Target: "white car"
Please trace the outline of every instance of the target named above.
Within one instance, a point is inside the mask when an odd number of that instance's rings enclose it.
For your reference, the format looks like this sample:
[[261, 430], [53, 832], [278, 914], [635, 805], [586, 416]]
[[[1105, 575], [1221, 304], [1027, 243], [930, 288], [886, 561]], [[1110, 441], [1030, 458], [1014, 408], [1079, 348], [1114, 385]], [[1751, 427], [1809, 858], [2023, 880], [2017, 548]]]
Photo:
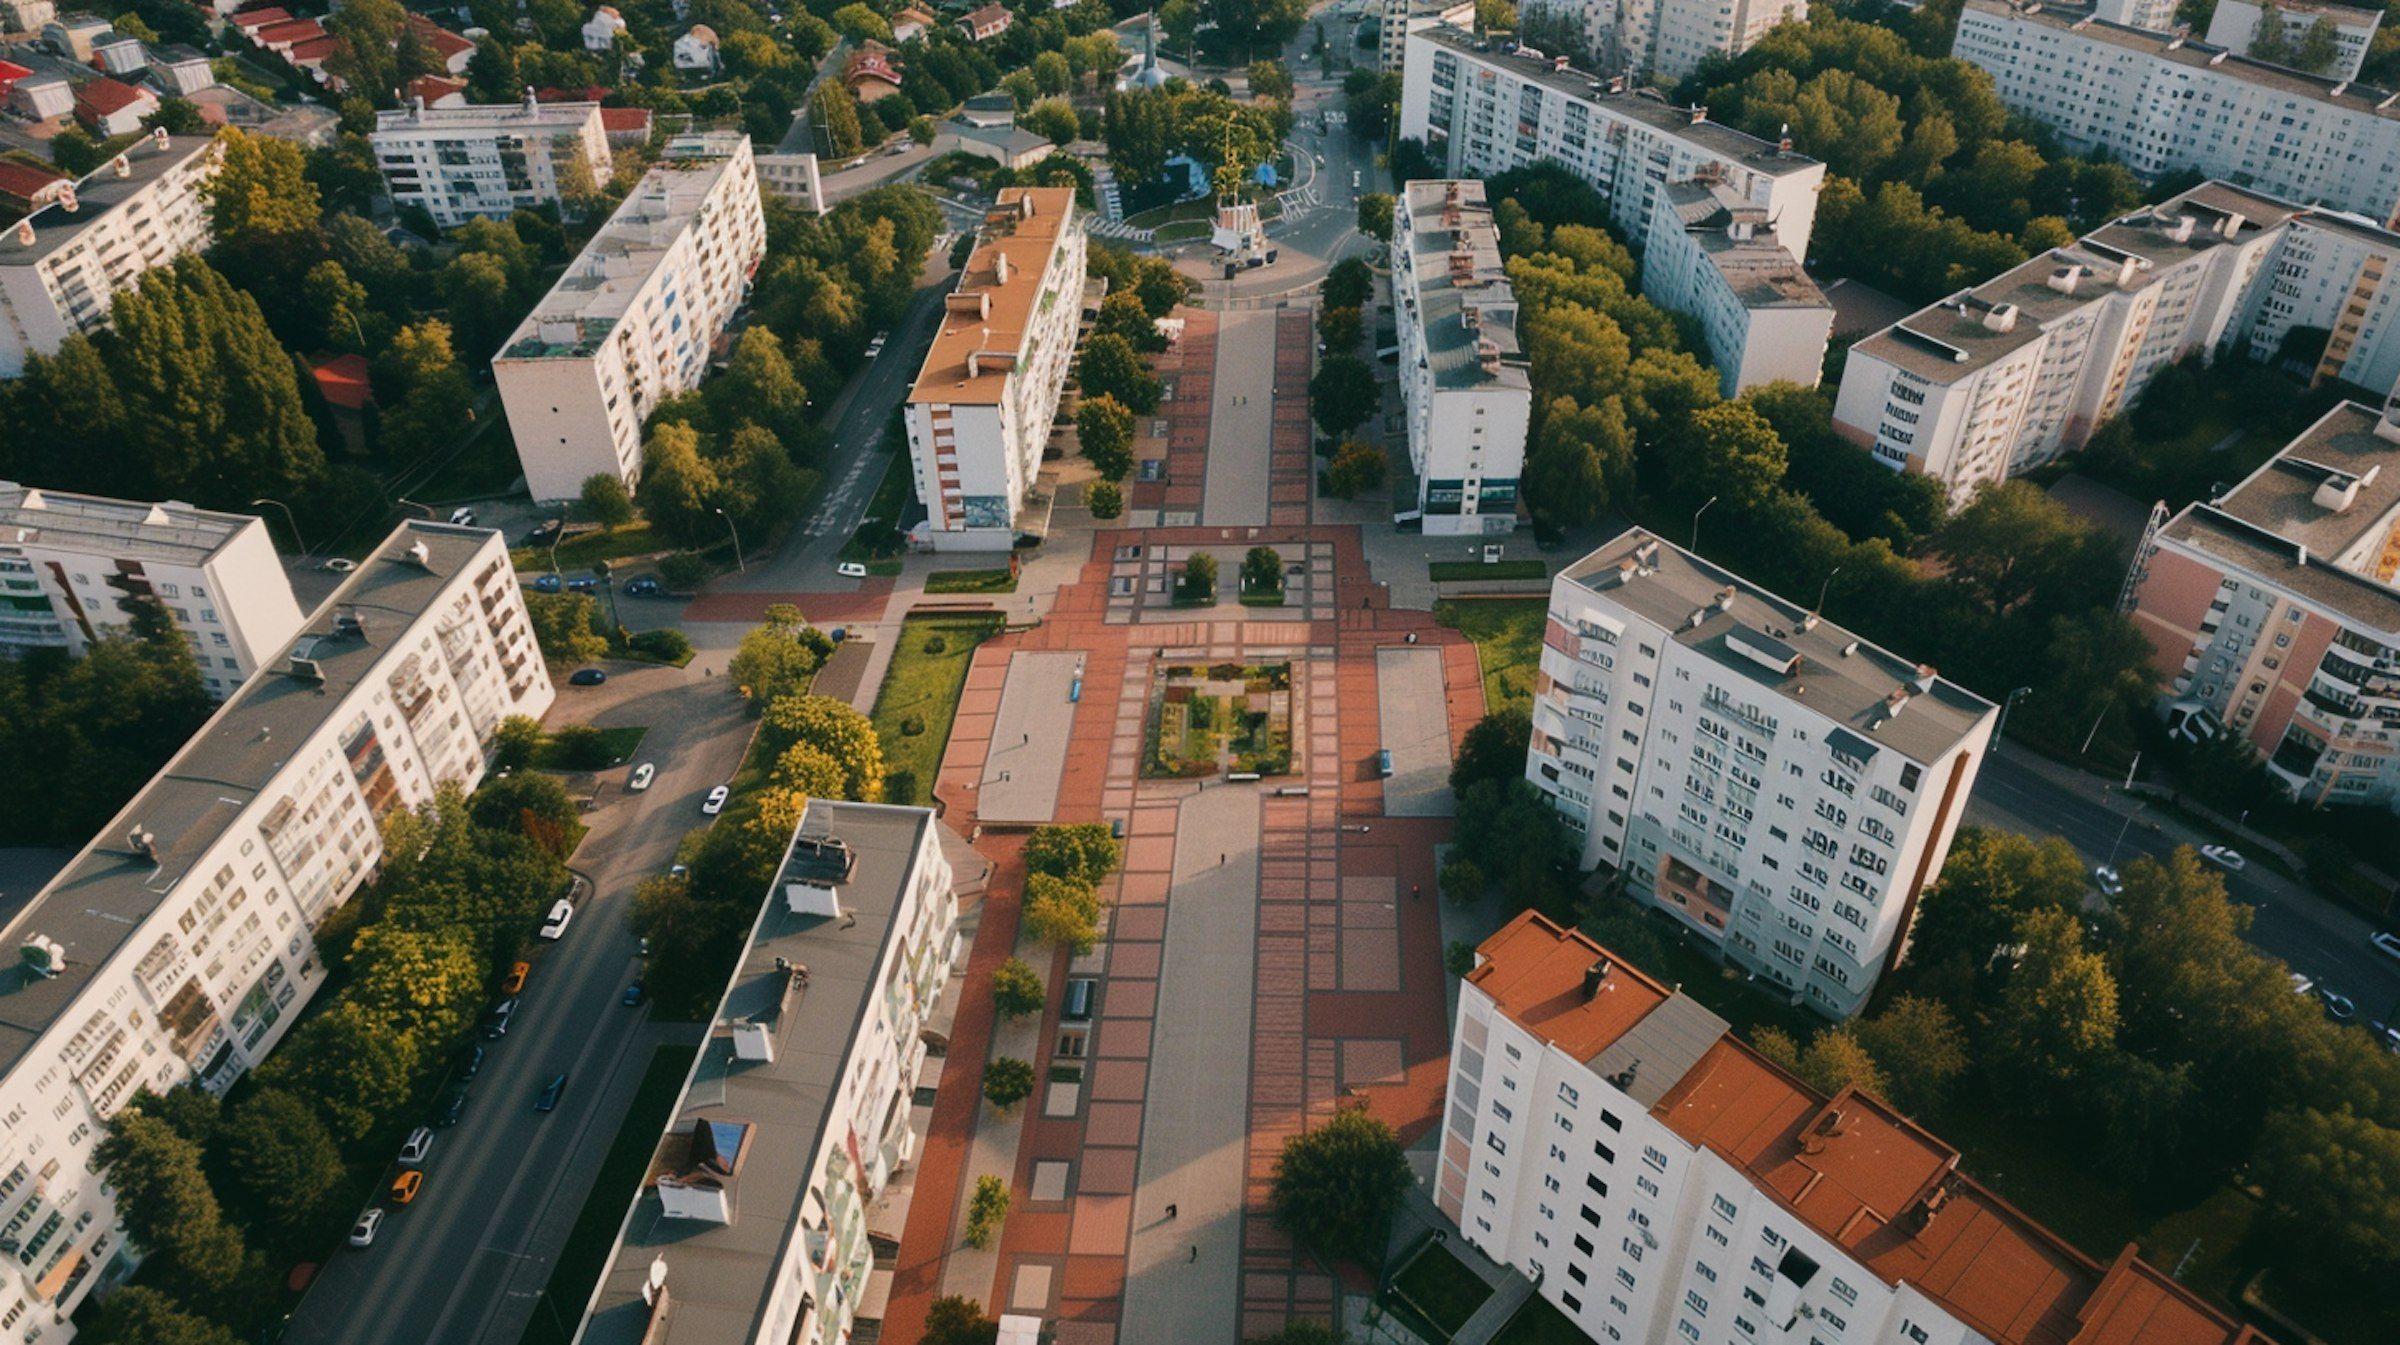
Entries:
[[349, 1235], [348, 1244], [354, 1248], [365, 1248], [371, 1245], [385, 1216], [385, 1211], [380, 1208], [372, 1208], [363, 1213], [354, 1225]]
[[2121, 876], [2113, 867], [2102, 865], [2094, 868], [2092, 877], [2095, 885], [2104, 895], [2111, 897], [2121, 894], [2123, 887]]
[[655, 776], [655, 766], [651, 763], [642, 763], [633, 770], [628, 778], [627, 789], [632, 792], [642, 792], [649, 788]]
[[341, 557], [334, 557], [322, 562], [319, 568], [324, 571], [339, 574], [346, 574], [354, 571], [357, 567], [355, 561]]
[[2232, 873], [2240, 873], [2246, 869], [2247, 861], [2239, 852], [2222, 845], [2209, 845], [2201, 848], [2200, 855], [2203, 860]]
[[873, 359], [879, 356], [885, 347], [888, 340], [888, 332], [878, 332], [871, 340], [866, 349], [866, 358]]
[[2302, 973], [2293, 972], [2288, 975], [2294, 994], [2301, 996], [2311, 995], [2315, 991], [2316, 983], [2312, 978]]
[[2400, 958], [2400, 935], [2389, 932], [2380, 932], [2370, 937], [2370, 943], [2377, 949], [2396, 958]]
[[429, 1127], [419, 1126], [408, 1135], [399, 1152], [398, 1162], [408, 1165], [422, 1164], [429, 1154], [434, 1138], [434, 1133]]
[[720, 785], [713, 788], [707, 796], [702, 806], [703, 815], [714, 816], [722, 812], [730, 796], [729, 785]]
[[837, 564], [837, 574], [842, 577], [863, 579], [868, 576], [867, 567], [862, 563], [845, 561]]
[[545, 922], [538, 933], [543, 940], [555, 941], [561, 938], [569, 925], [574, 911], [572, 903], [562, 898], [553, 905]]

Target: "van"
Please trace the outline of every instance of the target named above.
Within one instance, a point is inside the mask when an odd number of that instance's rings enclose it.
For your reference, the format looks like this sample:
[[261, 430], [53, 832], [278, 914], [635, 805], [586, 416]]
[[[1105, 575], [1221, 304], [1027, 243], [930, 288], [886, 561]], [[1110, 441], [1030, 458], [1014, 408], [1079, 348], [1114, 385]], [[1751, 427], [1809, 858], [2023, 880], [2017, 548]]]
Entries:
[[1380, 749], [1377, 754], [1377, 768], [1380, 777], [1388, 778], [1394, 774], [1392, 753], [1389, 749]]
[[1070, 979], [1067, 985], [1061, 1017], [1067, 1021], [1089, 1021], [1092, 1017], [1097, 982], [1095, 978], [1079, 977]]

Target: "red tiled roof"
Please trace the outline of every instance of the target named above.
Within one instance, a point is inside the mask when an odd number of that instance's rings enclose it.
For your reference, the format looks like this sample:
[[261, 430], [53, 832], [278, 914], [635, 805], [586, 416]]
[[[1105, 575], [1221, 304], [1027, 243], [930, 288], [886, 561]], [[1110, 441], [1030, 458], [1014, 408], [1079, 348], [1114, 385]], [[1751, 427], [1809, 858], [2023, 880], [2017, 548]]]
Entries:
[[605, 134], [623, 134], [649, 131], [652, 119], [651, 109], [643, 108], [618, 108], [602, 107], [600, 114], [603, 129]]
[[427, 74], [412, 78], [404, 88], [404, 96], [409, 99], [422, 97], [429, 107], [435, 105], [441, 99], [450, 95], [463, 93], [468, 86], [465, 80]]
[[292, 16], [285, 9], [269, 7], [238, 13], [233, 16], [233, 24], [246, 32], [278, 23], [291, 21]]
[[353, 411], [363, 409], [372, 399], [369, 362], [360, 354], [344, 354], [325, 359], [317, 364], [313, 371], [319, 389], [329, 404]]
[[475, 44], [462, 36], [445, 29], [422, 15], [413, 13], [409, 16], [411, 25], [436, 53], [446, 60], [459, 54], [470, 53], [475, 49]]
[[9, 159], [0, 159], [0, 194], [28, 200], [54, 184], [71, 180], [67, 176], [54, 170]]
[[[1668, 998], [1669, 990], [1607, 952], [1579, 931], [1567, 930], [1529, 910], [1486, 940], [1479, 950], [1486, 960], [1465, 978], [1491, 997], [1509, 1017], [1581, 1061], [1590, 1059]], [[1603, 992], [1586, 999], [1581, 990], [1585, 971], [1604, 958], [1611, 962]]]
[[78, 108], [95, 116], [106, 116], [125, 109], [150, 96], [143, 91], [113, 79], [103, 77], [90, 81], [76, 89], [76, 100]]
[[591, 86], [578, 90], [572, 90], [544, 86], [537, 89], [535, 95], [537, 101], [546, 103], [586, 101], [598, 101], [606, 95], [608, 90], [600, 86]]
[[319, 63], [331, 57], [339, 48], [339, 40], [329, 36], [322, 36], [293, 44], [286, 54], [288, 61], [295, 66]]
[[0, 59], [0, 85], [10, 84], [33, 73], [31, 69]]
[[2239, 1345], [2268, 1339], [2251, 1328], [2241, 1326], [2198, 1300], [2181, 1285], [2135, 1256], [2135, 1248], [2129, 1244], [2112, 1264], [2100, 1288], [2082, 1312], [2083, 1327], [2072, 1345], [2214, 1345], [2230, 1339]]
[[322, 27], [315, 19], [295, 19], [269, 25], [255, 31], [251, 36], [262, 45], [271, 45], [281, 43], [294, 44], [327, 36]]

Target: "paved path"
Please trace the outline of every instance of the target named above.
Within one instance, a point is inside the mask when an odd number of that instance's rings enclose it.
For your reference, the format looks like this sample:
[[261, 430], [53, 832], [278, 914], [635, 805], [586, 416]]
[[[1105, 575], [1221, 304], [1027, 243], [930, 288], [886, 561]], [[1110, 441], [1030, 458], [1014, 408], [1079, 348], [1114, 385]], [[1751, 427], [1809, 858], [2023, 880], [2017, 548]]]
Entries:
[[1216, 345], [1217, 358], [1206, 467], [1206, 492], [1200, 520], [1211, 526], [1242, 526], [1268, 523], [1270, 495], [1270, 452], [1275, 406], [1277, 314], [1260, 310], [1222, 314]]
[[1054, 818], [1057, 790], [1064, 771], [1068, 739], [1064, 722], [1072, 714], [1071, 689], [1084, 660], [1078, 653], [1022, 653], [1010, 661], [991, 732], [992, 744], [986, 753], [977, 812], [984, 822], [1043, 823]]
[[1453, 815], [1456, 804], [1448, 783], [1452, 757], [1450, 736], [1442, 719], [1425, 714], [1426, 707], [1440, 702], [1443, 696], [1444, 656], [1440, 648], [1421, 645], [1376, 650], [1381, 750], [1392, 753], [1392, 775], [1383, 781], [1384, 809], [1388, 815], [1445, 817]]

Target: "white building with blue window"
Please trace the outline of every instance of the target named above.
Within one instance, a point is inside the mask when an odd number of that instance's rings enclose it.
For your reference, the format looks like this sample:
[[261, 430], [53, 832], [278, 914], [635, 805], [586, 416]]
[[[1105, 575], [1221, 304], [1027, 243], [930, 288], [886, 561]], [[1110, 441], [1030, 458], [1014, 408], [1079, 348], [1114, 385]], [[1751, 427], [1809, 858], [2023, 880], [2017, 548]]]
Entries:
[[1665, 910], [1741, 965], [1827, 1017], [1852, 1016], [1902, 950], [1920, 895], [1945, 858], [1997, 716], [1993, 705], [1922, 665], [1867, 644], [1809, 611], [1640, 529], [1629, 530], [1554, 577], [1535, 698], [1527, 772], [1581, 842], [1581, 864], [1613, 870], [1627, 895]]
[[608, 473], [634, 487], [641, 473], [642, 423], [661, 401], [698, 387], [708, 372], [716, 343], [745, 302], [765, 245], [759, 184], [748, 139], [737, 133], [706, 133], [677, 137], [491, 362], [533, 500], [548, 501], [576, 498], [588, 477]]

